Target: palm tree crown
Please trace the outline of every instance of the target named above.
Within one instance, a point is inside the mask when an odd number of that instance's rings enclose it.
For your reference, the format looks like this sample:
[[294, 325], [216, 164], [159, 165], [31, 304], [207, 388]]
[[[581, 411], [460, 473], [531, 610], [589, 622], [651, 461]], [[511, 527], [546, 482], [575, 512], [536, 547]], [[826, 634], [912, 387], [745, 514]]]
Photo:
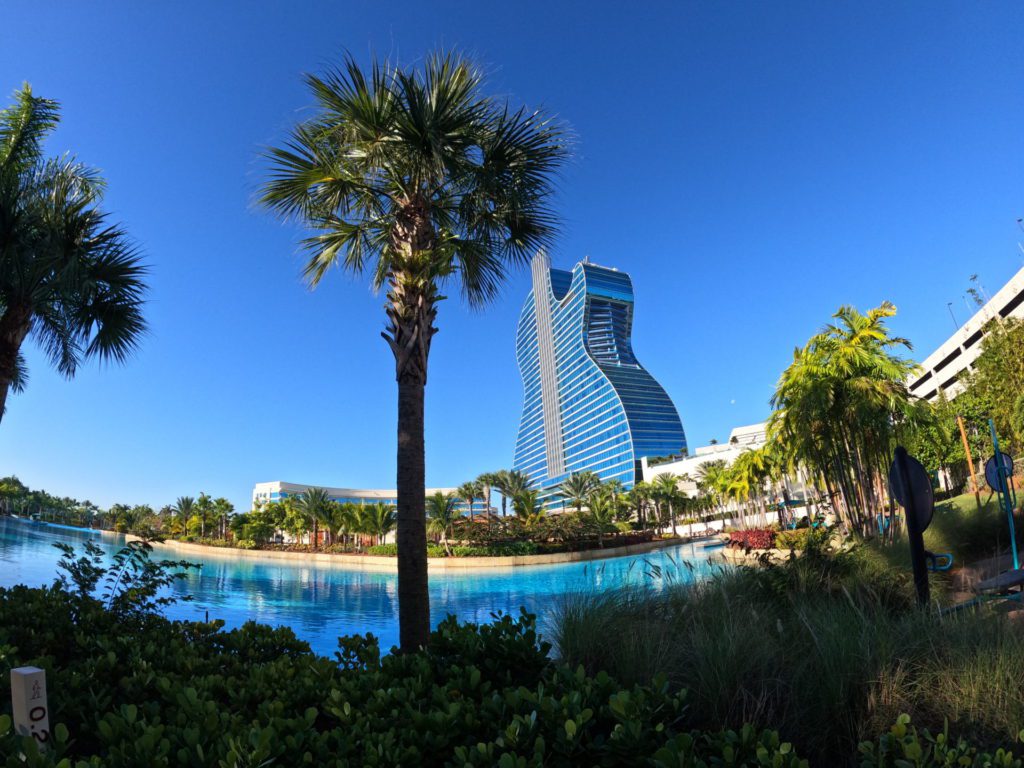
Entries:
[[580, 512], [583, 506], [591, 495], [601, 484], [600, 479], [596, 473], [589, 471], [572, 473], [558, 487], [559, 495], [563, 497], [567, 503], [575, 507], [576, 511]]
[[9, 390], [20, 391], [28, 378], [20, 345], [31, 335], [61, 374], [71, 379], [86, 358], [123, 362], [136, 348], [146, 328], [142, 313], [146, 270], [124, 229], [110, 223], [98, 207], [105, 185], [97, 173], [68, 156], [46, 160], [43, 155], [43, 141], [59, 123], [59, 107], [55, 101], [35, 97], [27, 84], [14, 94], [14, 104], [0, 112], [0, 415], [2, 419]]

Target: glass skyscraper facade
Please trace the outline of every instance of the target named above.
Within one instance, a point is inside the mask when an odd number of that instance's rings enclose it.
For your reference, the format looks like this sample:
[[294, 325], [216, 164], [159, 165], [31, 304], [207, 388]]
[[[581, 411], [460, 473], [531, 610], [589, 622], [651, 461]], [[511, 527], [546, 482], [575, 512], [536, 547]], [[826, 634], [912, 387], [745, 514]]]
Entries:
[[570, 271], [551, 269], [549, 259], [541, 253], [532, 261], [532, 288], [521, 313], [517, 336], [517, 358], [524, 385], [524, 406], [515, 453], [514, 468], [527, 473], [549, 503], [552, 489], [573, 473], [593, 470], [603, 481], [618, 480], [628, 489], [637, 481], [640, 457], [678, 454], [686, 450], [685, 434], [677, 411], [664, 389], [641, 365], [632, 351], [631, 338], [634, 298], [629, 274], [581, 261]]

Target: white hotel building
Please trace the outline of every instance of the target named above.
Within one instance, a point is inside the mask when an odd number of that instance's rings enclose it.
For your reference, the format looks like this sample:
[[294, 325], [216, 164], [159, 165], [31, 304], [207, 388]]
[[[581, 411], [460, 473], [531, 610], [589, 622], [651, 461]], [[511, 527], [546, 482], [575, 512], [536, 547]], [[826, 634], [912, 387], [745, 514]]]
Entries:
[[[252, 506], [271, 501], [279, 501], [292, 496], [300, 495], [311, 488], [322, 487], [332, 500], [342, 503], [368, 503], [383, 502], [389, 505], [397, 505], [397, 491], [393, 490], [339, 488], [290, 483], [279, 481], [257, 483], [254, 487], [252, 497]], [[446, 494], [456, 492], [455, 488], [428, 488], [425, 495], [430, 496], [438, 492]], [[475, 504], [477, 513], [484, 511], [479, 499]], [[461, 500], [457, 506], [468, 512], [468, 507]]]
[[945, 392], [947, 398], [952, 399], [963, 389], [958, 380], [963, 373], [972, 370], [981, 350], [981, 342], [986, 333], [985, 326], [993, 320], [1012, 317], [1024, 319], [1024, 268], [1022, 268], [963, 325], [921, 363], [921, 371], [911, 381], [909, 387], [911, 394], [932, 402], [938, 398], [940, 392]]
[[753, 425], [736, 427], [730, 433], [729, 438], [725, 443], [709, 445], [696, 448], [693, 454], [670, 461], [651, 465], [648, 457], [641, 458], [641, 467], [644, 482], [649, 482], [659, 474], [667, 473], [678, 476], [688, 476], [691, 480], [680, 483], [680, 489], [692, 496], [696, 495], [700, 467], [709, 461], [722, 460], [729, 466], [744, 451], [758, 449], [766, 443], [766, 421]]

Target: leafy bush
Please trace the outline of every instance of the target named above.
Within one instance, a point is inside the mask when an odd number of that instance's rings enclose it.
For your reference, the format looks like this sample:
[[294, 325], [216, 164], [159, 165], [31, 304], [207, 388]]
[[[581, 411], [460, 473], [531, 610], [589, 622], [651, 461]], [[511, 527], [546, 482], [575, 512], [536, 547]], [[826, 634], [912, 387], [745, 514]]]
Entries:
[[[451, 556], [458, 557], [477, 557], [518, 556], [536, 554], [538, 549], [536, 543], [525, 541], [512, 541], [485, 546], [457, 545], [451, 547]], [[397, 556], [397, 544], [385, 544], [368, 547], [367, 553], [373, 555]], [[443, 546], [432, 544], [427, 545], [428, 557], [447, 557], [448, 555]]]
[[741, 547], [747, 549], [771, 549], [774, 545], [776, 534], [775, 530], [765, 529], [748, 529], [744, 530], [735, 530], [730, 532], [729, 537], [729, 546]]
[[502, 557], [532, 555], [537, 553], [538, 547], [534, 542], [524, 541], [515, 541], [485, 546], [456, 546], [451, 549], [454, 557]]
[[[954, 741], [950, 738], [948, 725], [934, 737], [926, 728], [920, 732], [910, 724], [910, 715], [901, 714], [893, 727], [876, 742], [862, 742], [859, 747], [861, 768], [937, 768], [941, 766], [962, 766], [966, 768], [1022, 768], [1024, 761], [1013, 757], [1013, 753], [1003, 748], [997, 748], [994, 753], [982, 751], [961, 738]], [[1024, 741], [1024, 730], [1018, 734], [1017, 741]]]
[[814, 529], [805, 527], [792, 530], [786, 530], [778, 532], [775, 537], [774, 547], [785, 550], [802, 550], [806, 548], [809, 540], [814, 534]]
[[382, 656], [373, 636], [340, 639], [336, 661], [316, 656], [286, 628], [274, 629], [252, 623], [226, 633], [218, 623], [172, 622], [149, 612], [122, 618], [87, 598], [74, 620], [71, 611], [80, 599], [59, 585], [49, 589], [0, 589], [0, 654], [4, 669], [33, 663], [47, 670], [53, 726], [48, 753], [40, 754], [32, 740], [12, 734], [7, 697], [0, 699], [0, 765], [12, 768], [179, 766], [439, 766], [703, 765], [707, 764], [804, 766], [777, 734], [749, 729], [702, 734], [687, 727], [683, 693], [672, 692], [666, 683], [623, 688], [604, 672], [593, 676], [552, 661], [529, 616], [497, 616], [491, 625], [460, 624], [449, 616], [433, 634], [428, 652]]
[[234, 546], [239, 549], [250, 550], [258, 549], [260, 547], [255, 540], [251, 539], [239, 539], [234, 542]]

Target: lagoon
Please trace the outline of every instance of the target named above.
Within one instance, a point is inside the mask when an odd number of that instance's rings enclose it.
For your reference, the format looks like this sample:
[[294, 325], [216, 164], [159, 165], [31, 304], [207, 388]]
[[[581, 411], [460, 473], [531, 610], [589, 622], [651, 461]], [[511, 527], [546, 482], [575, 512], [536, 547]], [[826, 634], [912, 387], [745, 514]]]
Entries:
[[[209, 554], [183, 556], [203, 566], [173, 587], [176, 593], [193, 595], [193, 601], [169, 606], [164, 612], [172, 619], [222, 619], [230, 629], [252, 620], [276, 626], [287, 625], [319, 654], [330, 655], [337, 648], [337, 636], [370, 632], [379, 638], [384, 651], [397, 643], [397, 576], [392, 572], [364, 571], [340, 564], [233, 558], [212, 548]], [[521, 606], [538, 615], [542, 625], [566, 594], [581, 591], [606, 590], [629, 584], [647, 584], [656, 589], [669, 582], [689, 582], [712, 573], [714, 551], [699, 543], [682, 544], [642, 555], [633, 555], [594, 561], [518, 567], [430, 572], [431, 621], [436, 624], [451, 612], [463, 621], [486, 622], [494, 611], [517, 612]], [[49, 585], [55, 579], [61, 553], [52, 545], [64, 541], [80, 549], [84, 541], [93, 541], [109, 555], [124, 544], [124, 536], [0, 516], [0, 587]], [[154, 558], [182, 559], [183, 555], [155, 548]]]

